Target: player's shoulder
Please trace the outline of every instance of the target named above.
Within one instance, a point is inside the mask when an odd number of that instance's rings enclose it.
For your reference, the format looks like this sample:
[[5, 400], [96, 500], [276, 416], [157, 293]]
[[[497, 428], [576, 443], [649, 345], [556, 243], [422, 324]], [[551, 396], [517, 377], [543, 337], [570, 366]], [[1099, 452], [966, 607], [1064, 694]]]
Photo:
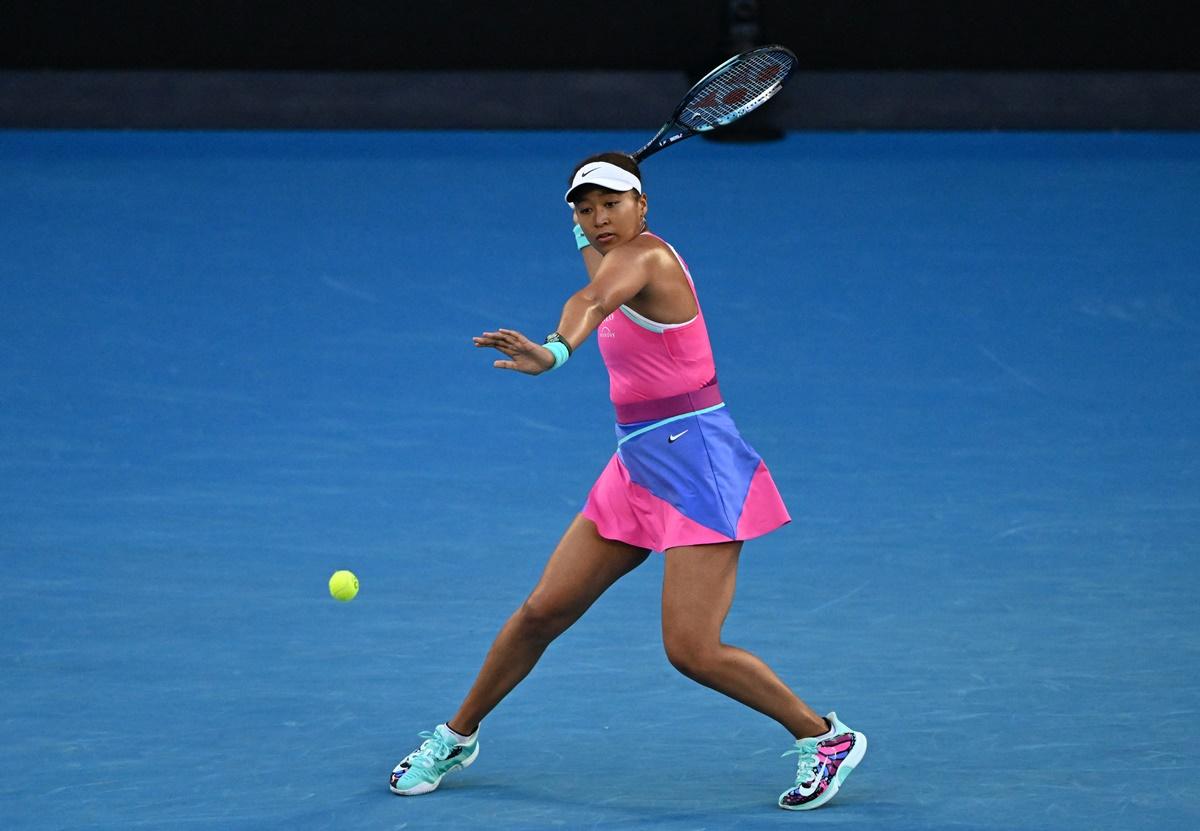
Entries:
[[639, 236], [613, 250], [610, 255], [619, 254], [621, 260], [631, 263], [636, 263], [649, 266], [659, 264], [673, 263], [675, 258], [669, 245], [656, 236], [647, 233]]

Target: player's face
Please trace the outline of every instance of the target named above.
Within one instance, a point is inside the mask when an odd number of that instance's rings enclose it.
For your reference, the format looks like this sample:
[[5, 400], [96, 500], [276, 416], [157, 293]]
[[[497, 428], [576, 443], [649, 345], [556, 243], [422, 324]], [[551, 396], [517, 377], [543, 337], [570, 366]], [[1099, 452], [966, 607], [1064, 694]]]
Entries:
[[638, 195], [633, 191], [618, 192], [600, 188], [591, 188], [578, 195], [574, 205], [575, 220], [581, 227], [592, 246], [602, 254], [621, 244], [637, 237], [645, 227], [645, 217], [647, 208], [645, 195]]

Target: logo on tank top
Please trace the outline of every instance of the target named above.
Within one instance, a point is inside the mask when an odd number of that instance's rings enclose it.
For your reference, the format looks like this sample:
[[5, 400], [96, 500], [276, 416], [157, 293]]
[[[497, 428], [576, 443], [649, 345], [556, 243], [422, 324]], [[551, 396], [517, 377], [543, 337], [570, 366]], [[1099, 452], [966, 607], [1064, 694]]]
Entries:
[[615, 338], [615, 333], [612, 329], [607, 326], [601, 326], [598, 332], [598, 338]]

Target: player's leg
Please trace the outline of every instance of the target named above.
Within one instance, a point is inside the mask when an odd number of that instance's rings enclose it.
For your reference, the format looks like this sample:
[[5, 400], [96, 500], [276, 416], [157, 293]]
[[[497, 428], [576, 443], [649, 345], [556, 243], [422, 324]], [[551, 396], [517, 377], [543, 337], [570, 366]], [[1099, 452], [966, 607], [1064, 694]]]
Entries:
[[535, 588], [502, 628], [490, 649], [471, 689], [449, 724], [455, 731], [466, 735], [474, 731], [480, 722], [532, 669], [549, 644], [576, 621], [614, 582], [645, 561], [649, 551], [601, 537], [592, 521], [579, 514], [568, 528], [549, 560]]
[[477, 729], [481, 720], [529, 673], [551, 641], [575, 622], [610, 585], [644, 561], [649, 551], [602, 538], [591, 521], [578, 515], [558, 544], [533, 591], [503, 627], [491, 647], [469, 693], [451, 720], [422, 735], [426, 741], [392, 770], [390, 790], [401, 795], [418, 795], [436, 789], [445, 775], [473, 763], [478, 753]]
[[761, 659], [749, 652], [721, 642], [721, 631], [733, 600], [741, 542], [734, 542], [672, 548], [666, 552], [662, 604], [662, 627], [664, 644], [669, 660], [683, 674], [776, 720], [798, 738], [824, 733], [827, 729], [823, 718], [802, 701]]
[[666, 552], [663, 598], [663, 638], [670, 661], [684, 674], [775, 719], [796, 736], [794, 748], [787, 753], [799, 756], [794, 785], [779, 796], [778, 805], [789, 810], [808, 810], [827, 803], [838, 791], [842, 782], [862, 759], [867, 747], [866, 736], [844, 725], [833, 711], [824, 719], [796, 696], [763, 661], [746, 651], [720, 642], [720, 632], [732, 602], [741, 542], [677, 548]]

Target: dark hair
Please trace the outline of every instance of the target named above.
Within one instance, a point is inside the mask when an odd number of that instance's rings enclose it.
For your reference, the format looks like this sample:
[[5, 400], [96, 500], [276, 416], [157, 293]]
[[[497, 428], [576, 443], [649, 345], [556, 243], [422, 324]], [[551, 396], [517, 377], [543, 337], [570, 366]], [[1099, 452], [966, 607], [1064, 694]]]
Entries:
[[[610, 151], [596, 154], [585, 158], [576, 165], [568, 179], [568, 186], [572, 183], [579, 170], [586, 165], [599, 162], [606, 162], [614, 165], [632, 174], [642, 181], [639, 165], [629, 154], [617, 151]], [[635, 190], [636, 195], [640, 196], [640, 192]]]

